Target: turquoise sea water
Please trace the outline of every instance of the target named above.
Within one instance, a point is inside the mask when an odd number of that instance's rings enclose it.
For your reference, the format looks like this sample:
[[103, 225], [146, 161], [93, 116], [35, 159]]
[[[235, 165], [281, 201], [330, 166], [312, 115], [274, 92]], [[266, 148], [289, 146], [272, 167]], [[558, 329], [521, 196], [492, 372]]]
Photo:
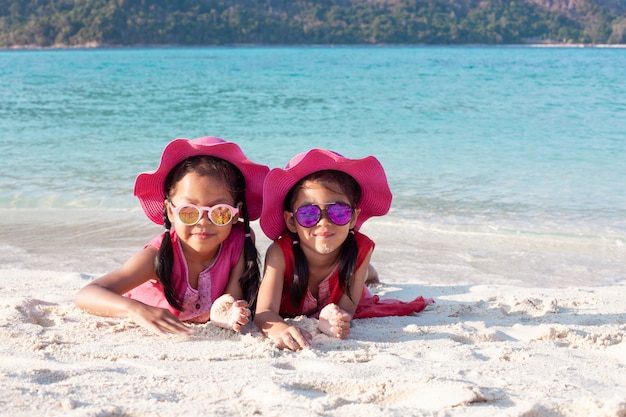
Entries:
[[623, 243], [626, 233], [626, 49], [501, 47], [309, 47], [287, 48], [242, 47], [236, 48], [0, 51], [0, 209], [13, 212], [33, 209], [45, 218], [48, 209], [95, 209], [103, 217], [108, 210], [138, 210], [138, 204], [131, 193], [137, 173], [156, 168], [164, 144], [177, 137], [219, 136], [237, 142], [250, 158], [273, 167], [285, 165], [291, 156], [313, 147], [331, 148], [353, 158], [375, 154], [386, 168], [394, 197], [389, 222], [416, 221], [437, 225], [461, 225], [525, 233], [600, 237]]

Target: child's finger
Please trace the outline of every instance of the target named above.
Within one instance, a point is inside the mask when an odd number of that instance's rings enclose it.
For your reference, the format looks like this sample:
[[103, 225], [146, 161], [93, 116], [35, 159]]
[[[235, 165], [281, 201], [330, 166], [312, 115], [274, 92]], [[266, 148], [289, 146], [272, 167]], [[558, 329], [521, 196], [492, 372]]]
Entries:
[[300, 350], [300, 349], [309, 347], [311, 344], [311, 338], [309, 333], [298, 328], [294, 332], [290, 332], [288, 339], [291, 341], [295, 342], [297, 346], [295, 350]]
[[181, 322], [177, 320], [163, 320], [158, 324], [159, 330], [160, 328], [162, 334], [168, 333], [181, 334], [191, 335], [193, 333], [192, 329], [191, 329], [186, 326]]

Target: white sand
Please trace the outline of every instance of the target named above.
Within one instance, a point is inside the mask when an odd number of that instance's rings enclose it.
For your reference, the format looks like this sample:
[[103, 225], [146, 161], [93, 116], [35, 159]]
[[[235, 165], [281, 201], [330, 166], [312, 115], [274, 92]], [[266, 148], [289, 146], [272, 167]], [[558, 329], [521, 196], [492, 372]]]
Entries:
[[[46, 260], [47, 269], [24, 266], [19, 261], [34, 260], [37, 254], [5, 250], [0, 277], [0, 414], [13, 416], [254, 416], [555, 416], [626, 416], [626, 281], [617, 263], [623, 260], [623, 246], [604, 256], [613, 268], [611, 282], [584, 286], [564, 284], [558, 272], [521, 284], [525, 277], [532, 275], [534, 255], [516, 261], [505, 259], [509, 272], [500, 264], [497, 269], [513, 275], [508, 286], [503, 272], [494, 271], [484, 238], [480, 255], [460, 247], [436, 247], [423, 229], [418, 242], [420, 256], [397, 254], [399, 262], [384, 262], [389, 250], [379, 241], [375, 255], [384, 284], [375, 290], [382, 296], [408, 300], [422, 294], [437, 301], [415, 316], [356, 320], [350, 340], [338, 341], [315, 332], [316, 320], [297, 320], [315, 333], [312, 349], [296, 353], [277, 350], [250, 324], [241, 335], [208, 325], [194, 325], [194, 337], [158, 337], [124, 319], [95, 317], [76, 308], [72, 302], [77, 291], [97, 274], [80, 270], [62, 271], [65, 266], [83, 265], [60, 259], [58, 269]], [[568, 270], [603, 278], [598, 265], [607, 265], [590, 255], [574, 258], [598, 266], [585, 270], [575, 264]], [[561, 240], [561, 256], [553, 255], [559, 267], [565, 267], [568, 253]], [[417, 279], [397, 279], [412, 266]], [[531, 252], [532, 242], [527, 239], [516, 254]], [[456, 235], [453, 245], [462, 245], [461, 235]], [[104, 248], [99, 256], [113, 261]], [[475, 276], [463, 272], [464, 268], [478, 271]], [[549, 270], [549, 263], [544, 263], [541, 271]], [[433, 259], [434, 253], [449, 257]], [[451, 284], [453, 275], [462, 278]], [[100, 260], [99, 267], [109, 266]]]

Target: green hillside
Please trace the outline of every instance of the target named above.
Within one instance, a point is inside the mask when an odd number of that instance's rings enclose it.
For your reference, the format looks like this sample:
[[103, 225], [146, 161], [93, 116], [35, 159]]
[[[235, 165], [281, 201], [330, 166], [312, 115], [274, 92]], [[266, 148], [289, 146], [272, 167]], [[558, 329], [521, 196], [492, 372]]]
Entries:
[[280, 45], [317, 44], [510, 44], [545, 42], [592, 43], [626, 43], [626, 0], [342, 0], [269, 0], [263, 1], [241, 0], [171, 0], [166, 2], [153, 0], [0, 0], [0, 47], [103, 46], [147, 45], [214, 45], [257, 44]]

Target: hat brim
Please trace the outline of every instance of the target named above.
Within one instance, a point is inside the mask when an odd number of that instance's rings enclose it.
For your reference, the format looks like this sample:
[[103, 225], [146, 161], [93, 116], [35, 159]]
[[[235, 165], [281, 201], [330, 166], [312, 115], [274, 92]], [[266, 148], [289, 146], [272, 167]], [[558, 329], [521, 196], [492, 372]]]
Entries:
[[284, 199], [293, 186], [303, 178], [315, 172], [325, 170], [335, 170], [345, 172], [356, 180], [361, 189], [361, 198], [357, 206], [361, 211], [354, 229], [358, 230], [367, 219], [373, 216], [381, 216], [387, 213], [391, 204], [392, 196], [383, 167], [375, 157], [371, 156], [360, 159], [349, 159], [331, 151], [319, 149], [313, 149], [293, 158], [286, 168], [273, 168], [266, 177], [263, 188], [264, 201], [260, 221], [260, 226], [268, 238], [275, 240], [287, 231], [283, 215]]
[[248, 159], [237, 144], [214, 137], [204, 137], [192, 140], [184, 138], [179, 138], [172, 141], [164, 148], [159, 167], [155, 170], [139, 174], [135, 182], [134, 195], [138, 198], [143, 209], [150, 220], [162, 226], [165, 195], [164, 186], [165, 179], [168, 174], [178, 163], [192, 156], [203, 155], [211, 156], [223, 159], [231, 163], [239, 169], [245, 178], [246, 186], [245, 195], [249, 220], [255, 220], [259, 218], [262, 210], [263, 198], [262, 192], [264, 179], [269, 171], [269, 167], [254, 163]]

